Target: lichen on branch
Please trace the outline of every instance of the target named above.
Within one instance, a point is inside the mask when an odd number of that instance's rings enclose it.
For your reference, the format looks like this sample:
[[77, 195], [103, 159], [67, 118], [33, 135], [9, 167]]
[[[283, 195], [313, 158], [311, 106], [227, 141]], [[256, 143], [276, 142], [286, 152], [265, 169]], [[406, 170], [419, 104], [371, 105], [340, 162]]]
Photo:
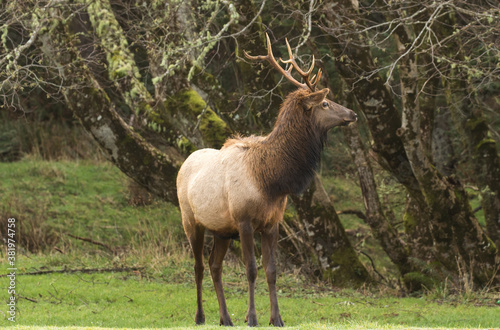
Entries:
[[129, 49], [129, 44], [112, 10], [108, 0], [85, 0], [89, 17], [95, 33], [99, 39], [102, 48], [106, 55], [109, 78], [121, 92], [128, 106], [137, 114], [148, 114], [151, 110], [154, 99], [147, 90], [142, 81], [140, 80], [141, 76], [133, 55]]

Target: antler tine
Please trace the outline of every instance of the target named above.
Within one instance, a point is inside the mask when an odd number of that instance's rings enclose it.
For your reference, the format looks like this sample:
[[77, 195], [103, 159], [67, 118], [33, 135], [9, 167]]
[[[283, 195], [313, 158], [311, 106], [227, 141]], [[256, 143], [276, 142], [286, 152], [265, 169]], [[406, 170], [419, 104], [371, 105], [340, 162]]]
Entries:
[[268, 54], [264, 56], [265, 55], [251, 56], [244, 50], [244, 56], [251, 60], [265, 60], [268, 62], [297, 87], [304, 88], [308, 88], [308, 85], [301, 83], [294, 78], [291, 74], [291, 68], [287, 70], [280, 66], [273, 55], [272, 50], [270, 39], [267, 33], [266, 34], [267, 48]]
[[319, 81], [320, 76], [321, 78], [321, 70], [318, 71], [318, 74], [314, 83], [310, 82], [315, 78], [314, 76], [311, 80], [310, 77], [315, 65], [315, 58], [313, 54], [312, 63], [308, 71], [304, 72], [295, 61], [295, 56], [294, 56], [288, 41], [289, 40], [285, 39], [289, 55], [289, 60], [283, 61], [285, 60], [280, 59], [282, 62], [288, 64], [289, 62], [304, 79], [305, 80], [305, 84], [313, 91], [315, 90], [315, 86]]
[[311, 85], [315, 87], [320, 80], [320, 79], [322, 75], [322, 71], [323, 70], [319, 69], [317, 75], [313, 76], [313, 78], [311, 80]]
[[314, 68], [315, 64], [315, 58], [313, 54], [313, 60], [311, 66], [307, 72], [304, 72], [298, 65], [295, 60], [295, 56], [294, 56], [288, 41], [287, 38], [285, 39], [289, 55], [290, 59], [285, 61], [281, 60], [284, 63], [291, 63], [297, 71], [301, 76], [309, 76]]

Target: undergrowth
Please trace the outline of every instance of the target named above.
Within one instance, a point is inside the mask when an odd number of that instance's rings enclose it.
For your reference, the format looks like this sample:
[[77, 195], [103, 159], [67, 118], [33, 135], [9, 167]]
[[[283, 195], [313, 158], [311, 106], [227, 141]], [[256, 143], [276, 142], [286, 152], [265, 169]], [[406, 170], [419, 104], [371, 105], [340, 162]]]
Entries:
[[0, 161], [14, 161], [19, 160], [28, 155], [43, 160], [83, 160], [95, 162], [102, 162], [107, 159], [102, 150], [98, 147], [96, 142], [72, 116], [66, 109], [63, 116], [55, 110], [39, 111], [31, 113], [0, 111]]

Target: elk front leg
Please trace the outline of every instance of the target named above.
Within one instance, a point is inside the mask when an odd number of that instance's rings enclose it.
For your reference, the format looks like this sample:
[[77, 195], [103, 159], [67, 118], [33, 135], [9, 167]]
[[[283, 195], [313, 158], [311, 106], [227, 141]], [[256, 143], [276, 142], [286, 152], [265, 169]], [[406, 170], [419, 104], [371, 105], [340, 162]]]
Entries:
[[240, 229], [240, 237], [243, 254], [246, 266], [246, 273], [248, 282], [248, 286], [249, 302], [248, 310], [245, 321], [247, 322], [248, 326], [258, 326], [257, 317], [255, 307], [255, 282], [257, 275], [257, 268], [255, 259], [254, 248], [254, 236], [253, 229], [250, 223], [242, 223]]
[[263, 264], [268, 284], [270, 301], [271, 311], [270, 324], [280, 327], [284, 326], [279, 310], [276, 289], [276, 276], [277, 272], [276, 269], [275, 254], [278, 238], [278, 223], [269, 230], [262, 233], [262, 243], [261, 241]]
[[224, 257], [230, 244], [231, 240], [227, 239], [221, 239], [214, 236], [214, 244], [209, 260], [209, 264], [212, 278], [217, 296], [219, 304], [220, 314], [220, 324], [226, 326], [233, 326], [231, 319], [228, 312], [223, 290], [222, 279], [222, 266]]

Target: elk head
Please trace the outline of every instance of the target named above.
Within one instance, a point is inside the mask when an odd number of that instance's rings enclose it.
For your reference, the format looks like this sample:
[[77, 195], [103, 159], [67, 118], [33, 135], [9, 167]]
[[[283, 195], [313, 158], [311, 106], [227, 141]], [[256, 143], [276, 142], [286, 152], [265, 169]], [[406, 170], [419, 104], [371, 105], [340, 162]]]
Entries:
[[305, 111], [310, 111], [312, 117], [316, 122], [317, 125], [327, 130], [336, 126], [344, 126], [357, 121], [357, 116], [353, 111], [326, 98], [329, 92], [329, 88], [326, 88], [316, 92], [312, 92], [301, 100], [302, 105]]
[[[317, 74], [311, 77], [315, 64], [314, 54], [310, 68], [306, 71], [302, 70], [297, 63], [287, 40], [286, 43], [289, 55], [289, 59], [285, 61], [281, 59], [279, 60], [286, 64], [290, 64], [288, 69], [285, 70], [276, 60], [272, 52], [270, 39], [267, 33], [266, 35], [268, 55], [251, 56], [244, 50], [244, 55], [251, 60], [266, 60], [286, 78], [299, 88], [310, 92], [300, 100], [300, 102], [305, 112], [309, 112], [319, 126], [326, 130], [336, 126], [344, 126], [357, 121], [357, 116], [353, 111], [342, 106], [326, 98], [329, 93], [328, 87], [316, 92], [316, 86], [320, 80], [322, 73], [320, 68]], [[304, 79], [304, 83], [297, 81], [292, 75], [293, 68]]]

